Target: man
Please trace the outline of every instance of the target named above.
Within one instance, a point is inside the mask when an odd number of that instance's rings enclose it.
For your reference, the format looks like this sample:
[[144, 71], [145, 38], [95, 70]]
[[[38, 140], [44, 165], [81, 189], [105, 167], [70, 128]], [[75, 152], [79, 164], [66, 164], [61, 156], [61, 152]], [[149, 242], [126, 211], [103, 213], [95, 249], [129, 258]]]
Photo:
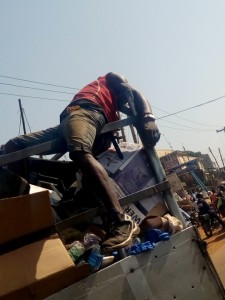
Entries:
[[215, 210], [217, 210], [217, 204], [218, 198], [218, 194], [214, 188], [213, 190], [212, 188], [211, 193], [209, 196], [211, 202]]
[[219, 187], [219, 191], [217, 195], [218, 200], [216, 204], [217, 204], [217, 207], [218, 211], [222, 217], [225, 217], [225, 185], [223, 184], [222, 183]]
[[225, 224], [221, 218], [214, 212], [208, 204], [203, 197], [201, 193], [197, 193], [196, 195], [198, 208], [199, 210], [199, 214], [201, 215], [208, 214], [213, 222], [213, 219], [217, 219], [220, 224], [221, 224], [223, 228], [225, 228]]
[[[58, 138], [62, 139], [61, 143], [55, 146], [55, 153], [60, 151], [60, 147], [64, 148], [66, 144], [71, 160], [76, 162], [79, 166], [83, 174], [109, 210], [113, 223], [111, 234], [107, 240], [103, 243], [102, 247], [107, 253], [115, 249], [122, 248], [130, 244], [133, 238], [139, 234], [139, 228], [123, 211], [110, 183], [110, 179], [102, 165], [95, 158], [93, 153], [97, 153], [96, 146], [101, 142], [99, 133], [106, 123], [118, 120], [118, 111], [126, 111], [126, 114], [136, 115], [138, 119], [136, 125], [141, 139], [145, 138], [145, 144], [150, 147], [154, 147], [160, 138], [160, 134], [156, 125], [154, 117], [149, 103], [137, 90], [133, 88], [123, 76], [110, 72], [87, 85], [76, 94], [69, 105], [63, 111], [60, 116], [60, 125], [50, 129], [16, 138], [9, 141], [5, 146], [5, 153], [9, 153], [20, 149]], [[128, 102], [130, 107], [127, 107]]]

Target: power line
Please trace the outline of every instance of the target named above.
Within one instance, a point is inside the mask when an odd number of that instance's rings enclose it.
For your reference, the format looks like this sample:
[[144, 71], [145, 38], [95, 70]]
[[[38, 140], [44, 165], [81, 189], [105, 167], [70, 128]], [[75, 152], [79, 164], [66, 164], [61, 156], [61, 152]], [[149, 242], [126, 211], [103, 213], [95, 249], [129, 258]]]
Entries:
[[[171, 116], [196, 108], [219, 100], [225, 97], [225, 95], [216, 98], [188, 108], [172, 113], [169, 113], [167, 115], [157, 118], [157, 121], [165, 118]], [[80, 90], [80, 89], [71, 87], [53, 84], [36, 81], [29, 80], [25, 79], [3, 75], [0, 75], [0, 77], [16, 80], [28, 82], [32, 83], [45, 85], [71, 89]], [[20, 97], [34, 98], [37, 99], [53, 101], [64, 101], [66, 102], [67, 100], [58, 99], [42, 97], [37, 97], [24, 95], [20, 95], [8, 93], [1, 93], [0, 91], [0, 94], [4, 95], [8, 95]], [[38, 88], [29, 87], [16, 85], [5, 83], [0, 83], [0, 84], [5, 85], [13, 86], [23, 88], [33, 89], [42, 91], [55, 92], [57, 93], [74, 94], [60, 91], [50, 90]], [[186, 119], [188, 121], [194, 123], [192, 122], [202, 125], [215, 127], [212, 125], [208, 125], [193, 121], [190, 121]], [[155, 108], [160, 110], [163, 111], [163, 110], [160, 109], [155, 107]], [[165, 112], [167, 113], [168, 112], [164, 111]], [[179, 117], [179, 118], [183, 119], [180, 117]], [[199, 130], [201, 129], [196, 129]]]
[[[215, 127], [215, 128], [219, 126], [208, 124], [202, 123], [195, 121], [184, 118], [179, 116], [175, 116], [175, 117], [180, 119], [183, 120], [193, 123], [205, 126]], [[165, 113], [170, 114], [170, 113], [166, 111], [152, 105], [152, 107], [160, 111], [165, 112]]]
[[185, 129], [172, 127], [168, 126], [160, 125], [160, 127], [168, 128], [178, 130], [185, 131], [196, 132], [196, 130], [197, 130], [202, 133], [205, 132], [211, 132], [209, 131], [214, 132], [213, 128], [212, 130], [202, 129], [192, 129], [194, 130], [190, 129]]
[[13, 77], [2, 75], [0, 75], [0, 77], [11, 79], [16, 80], [27, 82], [38, 84], [46, 85], [51, 86], [70, 89], [81, 90], [78, 88], [65, 86], [59, 85], [48, 83], [41, 82], [37, 81], [35, 81], [24, 79]]
[[0, 85], [4, 85], [16, 87], [29, 89], [36, 90], [51, 92], [59, 93], [70, 94], [74, 95], [74, 93], [59, 91], [45, 89], [30, 87], [17, 85], [6, 83], [4, 83], [0, 82]]
[[213, 129], [208, 129], [196, 128], [184, 125], [176, 124], [178, 123], [171, 122], [167, 120], [162, 120], [162, 121], [172, 124], [180, 126], [191, 129], [195, 130], [204, 131], [216, 131]]
[[[60, 99], [50, 98], [34, 96], [24, 95], [19, 94], [7, 93], [0, 92], [0, 94], [10, 96], [14, 96], [23, 98], [27, 98], [43, 100], [53, 101], [64, 102], [70, 102], [70, 100]], [[190, 130], [186, 129], [170, 127], [168, 126], [160, 125], [160, 127], [170, 128], [172, 129], [186, 131], [194, 131], [198, 130], [202, 132], [206, 132], [213, 131], [215, 130], [203, 129], [199, 129], [186, 126], [184, 127], [190, 128]], [[156, 118], [157, 121], [163, 118], [159, 117], [161, 118]], [[170, 121], [162, 120], [168, 122]], [[169, 123], [173, 124], [172, 122]], [[171, 113], [170, 115], [172, 115]], [[178, 125], [179, 127], [179, 124]]]
[[162, 117], [157, 118], [158, 120], [161, 119], [171, 116], [178, 114], [182, 112], [184, 112], [198, 107], [214, 102], [219, 100], [225, 97], [225, 95], [222, 96], [217, 98], [216, 98], [200, 104], [184, 109], [174, 113], [171, 113]]
[[8, 93], [4, 93], [0, 92], [0, 94], [4, 95], [13, 96], [24, 98], [24, 97], [29, 98], [44, 100], [53, 101], [68, 102], [70, 102], [70, 100], [50, 98], [41, 97], [33, 96], [24, 95], [16, 94]]

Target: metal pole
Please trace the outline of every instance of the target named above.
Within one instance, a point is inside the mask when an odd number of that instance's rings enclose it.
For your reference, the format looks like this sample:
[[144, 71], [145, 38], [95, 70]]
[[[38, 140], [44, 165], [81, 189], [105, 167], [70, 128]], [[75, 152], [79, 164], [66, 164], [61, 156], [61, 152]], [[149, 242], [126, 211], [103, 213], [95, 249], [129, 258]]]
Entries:
[[18, 98], [19, 103], [20, 113], [22, 121], [23, 128], [24, 134], [26, 134], [26, 130], [24, 118], [23, 109], [21, 104], [21, 100], [19, 99]]
[[216, 163], [220, 173], [220, 168], [218, 163], [210, 147], [209, 146], [209, 150], [212, 155], [214, 158]]
[[223, 166], [223, 167], [225, 171], [225, 167], [223, 159], [221, 153], [220, 148], [218, 148], [220, 156]]
[[[167, 180], [165, 172], [154, 148], [149, 146], [147, 134], [143, 134], [143, 133], [142, 129], [139, 133], [139, 129], [138, 122], [136, 128], [145, 150], [148, 159], [152, 169], [155, 175], [157, 183], [162, 183], [162, 182]], [[172, 189], [170, 188], [162, 193], [169, 210], [174, 216], [182, 222], [184, 228], [186, 228], [186, 223], [176, 200], [174, 196], [173, 197]], [[132, 112], [134, 116], [137, 116], [137, 114], [134, 103], [133, 101], [129, 100], [128, 103]]]
[[[158, 157], [156, 152], [154, 148], [146, 147], [145, 144], [145, 140], [143, 139], [142, 141], [145, 151], [155, 175], [158, 184], [166, 180], [166, 175], [161, 163], [160, 159]], [[181, 221], [184, 227], [185, 228], [186, 228], [186, 224], [179, 207], [177, 202], [172, 192], [171, 187], [170, 189], [163, 192], [162, 193], [164, 197], [166, 203], [170, 211], [175, 217]]]

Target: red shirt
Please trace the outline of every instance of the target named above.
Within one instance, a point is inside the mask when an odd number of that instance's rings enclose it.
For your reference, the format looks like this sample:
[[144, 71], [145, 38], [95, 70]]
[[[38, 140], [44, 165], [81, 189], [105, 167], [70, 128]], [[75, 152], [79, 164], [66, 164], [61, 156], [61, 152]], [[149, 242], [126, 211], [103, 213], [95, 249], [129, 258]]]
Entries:
[[104, 75], [103, 77], [99, 77], [96, 81], [94, 81], [87, 85], [76, 94], [70, 104], [70, 106], [78, 100], [85, 99], [89, 100], [100, 106], [103, 110], [109, 122], [112, 122], [118, 120], [117, 109], [117, 98], [108, 88], [106, 82], [106, 78]]
[[214, 202], [216, 202], [218, 198], [218, 197], [217, 193], [215, 193], [211, 195], [210, 198], [212, 204], [214, 204]]

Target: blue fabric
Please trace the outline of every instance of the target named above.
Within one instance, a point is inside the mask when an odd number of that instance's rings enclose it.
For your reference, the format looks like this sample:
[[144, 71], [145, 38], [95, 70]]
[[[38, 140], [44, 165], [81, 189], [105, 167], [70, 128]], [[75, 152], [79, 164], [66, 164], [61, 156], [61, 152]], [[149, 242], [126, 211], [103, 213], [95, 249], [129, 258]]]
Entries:
[[133, 255], [147, 251], [152, 250], [155, 248], [155, 245], [148, 241], [147, 242], [135, 244], [136, 245], [132, 245], [129, 251], [129, 254], [132, 255]]
[[147, 231], [146, 229], [145, 237], [146, 241], [150, 241], [152, 243], [156, 243], [163, 240], [169, 240], [170, 238], [170, 234], [167, 232], [162, 232], [161, 230], [157, 229], [148, 229]]

